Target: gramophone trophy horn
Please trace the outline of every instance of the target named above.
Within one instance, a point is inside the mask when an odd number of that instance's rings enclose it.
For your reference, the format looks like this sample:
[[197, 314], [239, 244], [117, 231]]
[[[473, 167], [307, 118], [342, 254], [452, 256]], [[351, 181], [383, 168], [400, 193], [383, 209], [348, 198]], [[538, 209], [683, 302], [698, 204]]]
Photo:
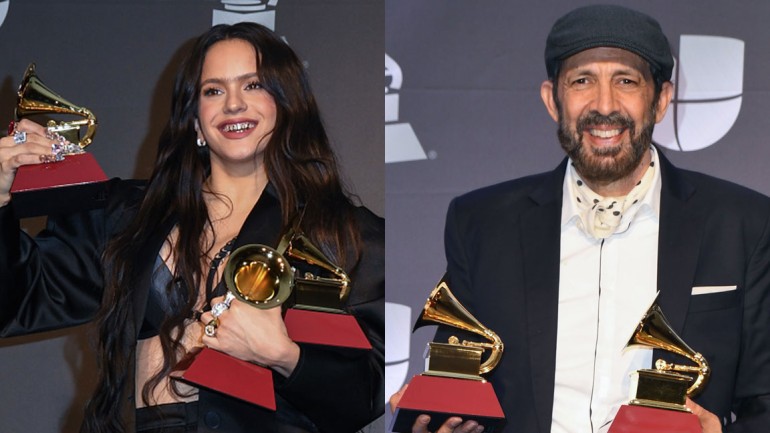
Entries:
[[[655, 362], [655, 369], [640, 370], [632, 373], [629, 404], [621, 406], [610, 428], [609, 433], [638, 433], [654, 431], [700, 432], [700, 423], [685, 405], [686, 397], [698, 394], [707, 382], [711, 371], [705, 358], [691, 348], [674, 332], [657, 304], [652, 304], [636, 328], [626, 346], [628, 348], [638, 347], [659, 349], [680, 355], [696, 364], [695, 366], [672, 364], [660, 359]], [[695, 374], [695, 380], [691, 377], [680, 373]]]
[[[38, 77], [34, 63], [28, 66], [18, 90], [15, 111], [16, 120], [36, 115], [59, 116], [76, 116], [80, 120], [62, 121], [48, 120], [47, 131], [52, 147], [51, 159], [42, 164], [25, 165], [18, 169], [11, 190], [13, 207], [19, 217], [59, 214], [102, 207], [105, 203], [104, 184], [107, 178], [104, 172], [91, 154], [85, 153], [83, 149], [92, 143], [97, 127], [96, 117], [89, 109], [71, 103], [45, 85]], [[82, 127], [86, 129], [84, 135], [80, 136]]]
[[[505, 419], [502, 409], [491, 385], [481, 375], [491, 372], [501, 360], [504, 347], [503, 342], [497, 334], [485, 326], [466, 309], [452, 293], [446, 281], [442, 279], [431, 292], [415, 324], [414, 329], [430, 325], [441, 325], [482, 336], [486, 341], [461, 340], [455, 336], [451, 336], [446, 343], [430, 342], [427, 349], [426, 371], [413, 377], [397, 406], [390, 429], [395, 432], [409, 432], [419, 414], [427, 414], [432, 417], [428, 429], [435, 432], [449, 416], [460, 416], [465, 421], [474, 420], [485, 426], [485, 431], [493, 431], [495, 425]], [[484, 352], [489, 353], [482, 363]]]
[[258, 308], [265, 309], [277, 307], [284, 303], [292, 292], [294, 281], [294, 270], [282, 254], [278, 251], [268, 246], [259, 244], [250, 244], [237, 248], [231, 255], [225, 267], [223, 277], [230, 293], [240, 300]]

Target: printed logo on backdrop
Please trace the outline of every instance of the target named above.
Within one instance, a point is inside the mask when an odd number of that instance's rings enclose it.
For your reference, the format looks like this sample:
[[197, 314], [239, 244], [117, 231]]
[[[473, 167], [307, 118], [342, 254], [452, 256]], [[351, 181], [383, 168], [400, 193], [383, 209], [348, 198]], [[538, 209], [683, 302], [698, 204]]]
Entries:
[[401, 87], [403, 80], [401, 68], [391, 57], [385, 53], [385, 163], [392, 163], [428, 159], [413, 129], [409, 123], [398, 123], [399, 117], [399, 96], [398, 91]]
[[725, 37], [697, 35], [680, 35], [679, 57], [674, 71], [675, 93], [664, 120], [655, 127], [653, 140], [665, 148], [681, 151], [694, 151], [703, 149], [716, 143], [732, 128], [739, 114], [742, 102], [744, 58], [744, 41], [737, 39]]
[[11, 0], [0, 0], [0, 25], [1, 27], [4, 22], [8, 12], [10, 1]]
[[397, 303], [385, 302], [386, 322], [385, 365], [385, 400], [387, 401], [391, 395], [398, 391], [405, 382], [409, 365], [409, 359], [411, 332], [411, 307]]
[[274, 31], [275, 31], [275, 22], [276, 6], [279, 0], [221, 0], [224, 10], [213, 9], [212, 25], [225, 24], [234, 24], [240, 22], [254, 22], [265, 26]]

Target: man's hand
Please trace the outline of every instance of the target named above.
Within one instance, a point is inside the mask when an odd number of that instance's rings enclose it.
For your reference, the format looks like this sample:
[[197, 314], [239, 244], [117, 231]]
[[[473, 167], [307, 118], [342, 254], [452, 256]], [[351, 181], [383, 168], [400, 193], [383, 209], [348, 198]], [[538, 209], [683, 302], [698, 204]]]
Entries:
[[[435, 433], [483, 433], [484, 427], [475, 421], [469, 421], [465, 422], [459, 417], [449, 417]], [[412, 433], [431, 433], [427, 430], [431, 417], [424, 414], [419, 416], [412, 427]], [[395, 412], [395, 408], [409, 385], [404, 385], [401, 389], [390, 397], [389, 401], [391, 413]]]
[[[449, 417], [435, 433], [481, 433], [484, 431], [484, 427], [475, 421], [469, 421], [463, 422], [460, 417]], [[420, 415], [415, 422], [412, 428], [412, 433], [430, 433], [427, 428], [431, 418], [427, 415]]]
[[703, 433], [722, 433], [722, 426], [718, 417], [705, 409], [688, 398], [686, 400], [686, 406], [698, 417]]

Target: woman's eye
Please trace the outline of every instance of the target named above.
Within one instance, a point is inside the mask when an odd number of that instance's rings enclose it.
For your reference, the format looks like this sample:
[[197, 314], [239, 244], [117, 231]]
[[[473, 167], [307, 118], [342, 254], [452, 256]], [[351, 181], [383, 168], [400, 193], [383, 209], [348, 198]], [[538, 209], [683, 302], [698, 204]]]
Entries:
[[263, 87], [258, 81], [252, 81], [254, 82], [250, 82], [246, 87], [247, 90], [260, 89], [264, 88]]
[[204, 90], [203, 88], [202, 94], [205, 96], [211, 96], [220, 94], [221, 92], [219, 89], [215, 88], [205, 88]]

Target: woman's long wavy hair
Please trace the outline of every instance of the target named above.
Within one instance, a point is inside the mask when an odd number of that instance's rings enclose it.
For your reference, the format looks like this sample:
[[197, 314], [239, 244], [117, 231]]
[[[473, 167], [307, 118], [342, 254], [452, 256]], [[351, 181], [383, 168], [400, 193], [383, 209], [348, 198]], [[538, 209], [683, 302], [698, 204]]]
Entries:
[[223, 40], [241, 39], [253, 45], [257, 53], [257, 70], [261, 83], [274, 99], [277, 109], [276, 125], [264, 152], [264, 163], [268, 178], [279, 198], [285, 229], [300, 210], [304, 213], [302, 228], [325, 253], [343, 265], [344, 257], [357, 257], [359, 240], [353, 214], [354, 205], [342, 185], [335, 160], [302, 64], [290, 47], [267, 28], [253, 23], [214, 26], [199, 38], [178, 72], [173, 92], [170, 118], [160, 139], [156, 163], [144, 197], [134, 218], [107, 246], [104, 255], [106, 285], [101, 309], [97, 317], [99, 344], [99, 379], [95, 393], [87, 405], [84, 430], [90, 432], [121, 432], [125, 430], [122, 411], [134, 402], [126, 400], [131, 394], [133, 359], [139, 323], [134, 323], [134, 291], [148, 288], [137, 288], [139, 271], [149, 259], [142, 247], [166, 235], [161, 229], [176, 225], [179, 236], [172, 248], [175, 264], [172, 281], [166, 289], [172, 312], [161, 324], [159, 333], [163, 354], [162, 368], [142, 390], [141, 397], [149, 405], [152, 390], [185, 354], [181, 341], [185, 323], [195, 306], [203, 278], [202, 262], [212, 247], [212, 241], [204, 235], [211, 225], [203, 198], [204, 183], [210, 172], [209, 149], [196, 146], [195, 122], [198, 111], [201, 72], [206, 53], [211, 46]]

